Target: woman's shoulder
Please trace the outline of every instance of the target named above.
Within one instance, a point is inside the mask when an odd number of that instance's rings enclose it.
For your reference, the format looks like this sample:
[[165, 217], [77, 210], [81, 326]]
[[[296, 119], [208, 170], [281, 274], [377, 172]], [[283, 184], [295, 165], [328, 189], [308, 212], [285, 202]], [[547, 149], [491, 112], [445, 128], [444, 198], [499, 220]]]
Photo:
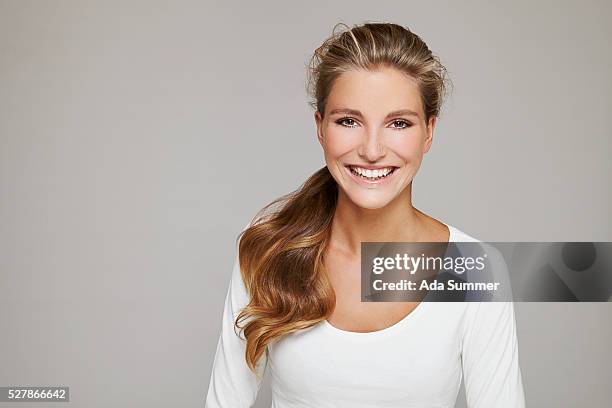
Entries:
[[448, 242], [483, 242], [463, 231], [453, 225], [425, 213], [416, 208], [415, 209], [416, 213], [428, 230], [433, 232], [426, 234], [435, 236], [437, 238], [431, 239], [432, 242], [445, 241], [446, 229], [448, 229]]
[[451, 242], [482, 242], [482, 241], [457, 228], [450, 224], [446, 223], [446, 225], [449, 229], [450, 233], [449, 240]]

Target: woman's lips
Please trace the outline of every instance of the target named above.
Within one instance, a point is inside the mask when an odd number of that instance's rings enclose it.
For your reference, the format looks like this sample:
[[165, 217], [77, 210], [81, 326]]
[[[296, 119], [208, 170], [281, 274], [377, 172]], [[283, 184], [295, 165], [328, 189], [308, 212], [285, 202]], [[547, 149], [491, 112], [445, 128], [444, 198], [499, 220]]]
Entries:
[[397, 168], [397, 166], [390, 165], [380, 166], [367, 165], [355, 164], [348, 164], [345, 166], [350, 167], [356, 167], [371, 170], [377, 170], [389, 168]]
[[390, 174], [384, 177], [374, 180], [370, 180], [356, 174], [351, 170], [350, 166], [345, 166], [345, 168], [352, 180], [361, 185], [370, 186], [376, 186], [381, 185], [388, 184], [398, 171], [398, 167], [392, 166], [373, 167], [371, 166], [358, 166], [358, 167], [374, 169], [383, 169], [391, 167], [393, 169]]

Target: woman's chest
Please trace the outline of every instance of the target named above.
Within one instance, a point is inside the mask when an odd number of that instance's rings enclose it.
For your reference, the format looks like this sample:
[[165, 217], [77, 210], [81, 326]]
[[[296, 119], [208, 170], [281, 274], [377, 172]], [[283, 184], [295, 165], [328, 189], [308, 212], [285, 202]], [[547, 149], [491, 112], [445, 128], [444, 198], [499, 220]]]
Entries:
[[327, 319], [330, 324], [342, 330], [362, 333], [379, 331], [394, 325], [405, 318], [418, 306], [418, 302], [393, 301], [377, 302], [362, 302], [362, 287], [364, 283], [359, 263], [337, 257], [326, 262], [325, 272], [334, 290], [335, 296], [335, 307], [332, 313]]
[[272, 387], [285, 396], [292, 396], [312, 402], [335, 401], [339, 403], [338, 398], [343, 398], [342, 403], [354, 406], [369, 406], [373, 403], [383, 406], [415, 403], [424, 406], [445, 406], [455, 401], [461, 380], [460, 325], [459, 311], [446, 306], [450, 313], [443, 313], [439, 304], [430, 304], [426, 310], [414, 319], [408, 319], [387, 330], [371, 333], [353, 333], [340, 330], [324, 322], [305, 330], [286, 336], [276, 343], [269, 345], [269, 367], [272, 379]]

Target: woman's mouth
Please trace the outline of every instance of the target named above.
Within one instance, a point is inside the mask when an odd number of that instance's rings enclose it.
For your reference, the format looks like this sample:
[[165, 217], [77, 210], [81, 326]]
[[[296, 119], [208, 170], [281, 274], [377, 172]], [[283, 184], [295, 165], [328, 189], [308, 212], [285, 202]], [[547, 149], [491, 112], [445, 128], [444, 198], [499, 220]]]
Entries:
[[361, 181], [365, 182], [369, 184], [377, 184], [391, 177], [391, 175], [395, 173], [397, 167], [393, 166], [383, 167], [375, 169], [368, 169], [357, 166], [348, 165], [346, 167], [349, 171], [352, 176]]

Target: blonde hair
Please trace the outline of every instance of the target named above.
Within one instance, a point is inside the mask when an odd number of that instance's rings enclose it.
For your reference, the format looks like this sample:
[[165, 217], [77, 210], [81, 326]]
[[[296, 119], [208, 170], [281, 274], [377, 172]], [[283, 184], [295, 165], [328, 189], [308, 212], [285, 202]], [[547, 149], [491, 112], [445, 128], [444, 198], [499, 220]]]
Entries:
[[[247, 343], [245, 356], [248, 367], [257, 374], [256, 365], [269, 344], [290, 333], [310, 327], [330, 317], [335, 307], [335, 292], [324, 271], [324, 259], [330, 236], [330, 230], [337, 202], [338, 187], [326, 166], [313, 174], [296, 190], [275, 200], [258, 212], [250, 226], [239, 235], [239, 261], [241, 272], [250, 300], [236, 318], [235, 327], [242, 330]], [[324, 116], [326, 101], [334, 81], [343, 73], [355, 69], [374, 70], [383, 66], [398, 69], [417, 81], [421, 95], [426, 119], [439, 114], [446, 87], [445, 69], [421, 39], [407, 28], [391, 23], [368, 23], [350, 28], [339, 22], [332, 31], [332, 35], [315, 50], [308, 66], [307, 90], [313, 99], [309, 104]], [[347, 30], [335, 32], [341, 24]]]
[[[324, 117], [326, 101], [332, 86], [338, 76], [349, 70], [374, 70], [384, 67], [391, 67], [405, 73], [417, 82], [421, 95], [426, 120], [433, 116], [439, 116], [442, 104], [448, 90], [453, 85], [448, 78], [446, 69], [419, 36], [413, 33], [409, 29], [393, 23], [369, 23], [351, 28], [340, 22], [334, 27], [332, 36], [327, 39], [315, 50], [308, 67], [307, 91], [314, 99], [309, 103]], [[345, 31], [336, 32], [336, 27], [345, 26]]]

